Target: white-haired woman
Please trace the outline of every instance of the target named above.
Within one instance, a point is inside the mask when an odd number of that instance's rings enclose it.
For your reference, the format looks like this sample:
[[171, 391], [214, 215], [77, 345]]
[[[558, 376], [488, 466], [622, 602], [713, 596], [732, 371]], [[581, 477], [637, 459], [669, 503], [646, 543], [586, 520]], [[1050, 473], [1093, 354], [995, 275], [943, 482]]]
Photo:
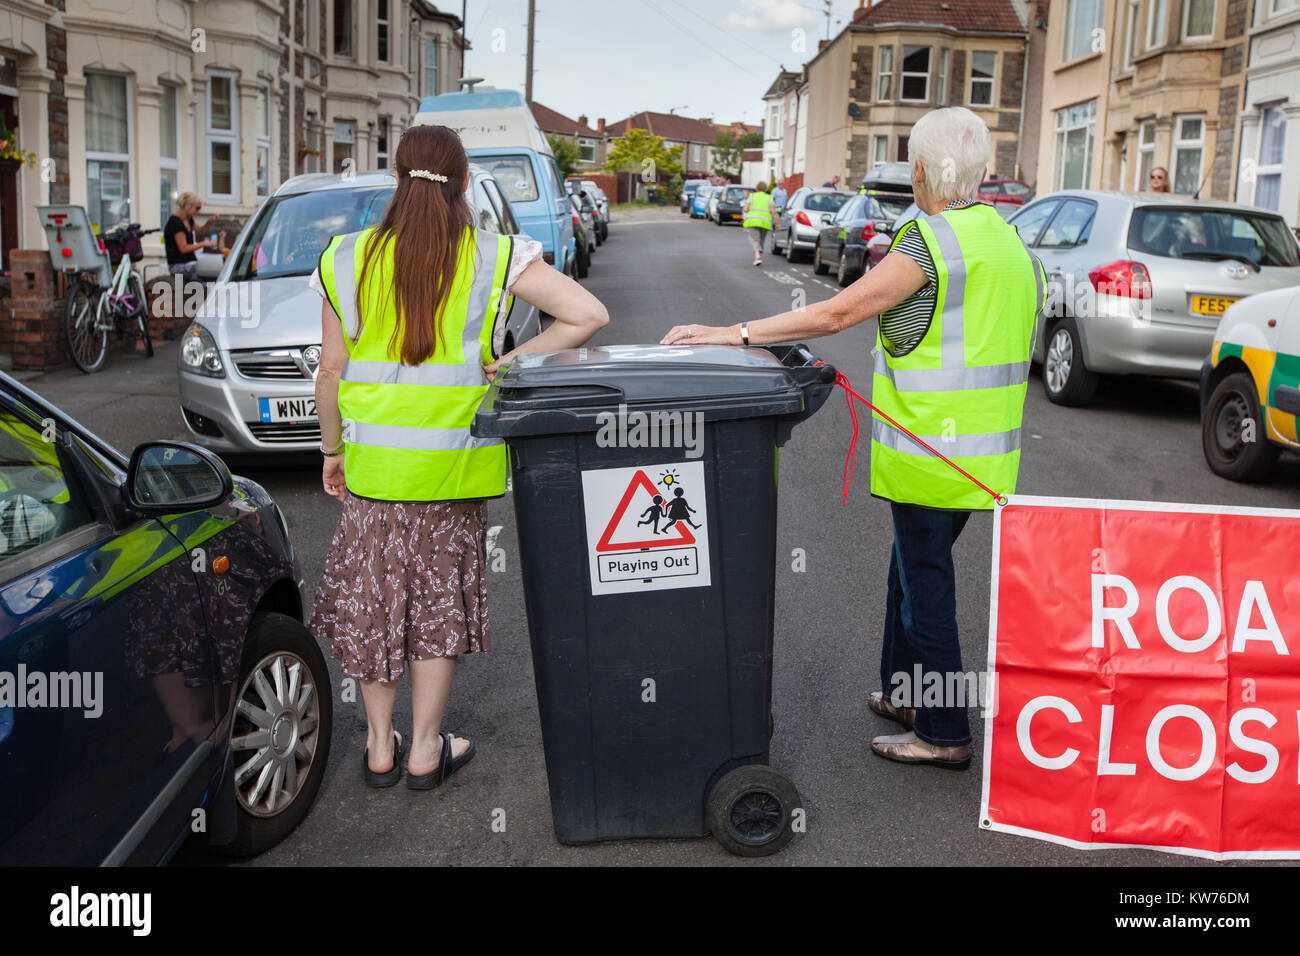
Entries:
[[[915, 124], [909, 136], [909, 158], [916, 203], [924, 215], [900, 228], [883, 262], [833, 298], [757, 321], [726, 327], [674, 326], [662, 344], [767, 344], [833, 334], [879, 315], [872, 403], [1001, 495], [1014, 491], [1019, 461], [1019, 432], [1035, 323], [1043, 302], [1045, 278], [1040, 264], [994, 209], [976, 198], [992, 153], [987, 126], [970, 111], [960, 107], [933, 110]], [[894, 528], [881, 660], [881, 690], [869, 694], [868, 705], [876, 714], [900, 723], [908, 733], [873, 739], [872, 752], [895, 761], [963, 769], [969, 765], [971, 739], [964, 695], [934, 703], [928, 691], [936, 676], [944, 690], [964, 689], [961, 655], [958, 641], [952, 547], [973, 510], [991, 510], [994, 498], [879, 418], [872, 418], [871, 493], [890, 501]]]

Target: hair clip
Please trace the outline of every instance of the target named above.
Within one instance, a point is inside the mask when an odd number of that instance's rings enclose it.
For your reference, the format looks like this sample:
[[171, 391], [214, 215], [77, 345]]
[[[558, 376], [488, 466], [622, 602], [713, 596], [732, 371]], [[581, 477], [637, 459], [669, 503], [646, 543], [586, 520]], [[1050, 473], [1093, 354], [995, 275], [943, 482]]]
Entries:
[[448, 177], [441, 174], [431, 172], [427, 170], [409, 170], [407, 176], [414, 178], [421, 178], [433, 181], [444, 183], [448, 182]]

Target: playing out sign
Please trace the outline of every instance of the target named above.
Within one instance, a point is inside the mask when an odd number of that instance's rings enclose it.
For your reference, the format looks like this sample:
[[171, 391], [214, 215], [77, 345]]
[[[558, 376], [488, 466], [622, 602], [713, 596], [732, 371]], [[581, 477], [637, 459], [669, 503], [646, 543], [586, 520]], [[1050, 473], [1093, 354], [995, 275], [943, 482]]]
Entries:
[[705, 586], [710, 585], [709, 539], [703, 462], [690, 462], [583, 471], [582, 477], [592, 594], [596, 595]]
[[1207, 857], [1300, 858], [1300, 554], [1300, 512], [1015, 496], [995, 516], [989, 659], [995, 671], [996, 701], [987, 718], [981, 826], [1079, 847], [1142, 846]]

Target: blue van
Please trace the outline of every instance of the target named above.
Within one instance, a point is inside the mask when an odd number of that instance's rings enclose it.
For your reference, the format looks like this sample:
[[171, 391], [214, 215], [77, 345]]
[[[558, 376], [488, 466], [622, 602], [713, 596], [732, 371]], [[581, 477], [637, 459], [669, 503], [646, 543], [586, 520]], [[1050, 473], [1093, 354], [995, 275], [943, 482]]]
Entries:
[[571, 212], [563, 179], [551, 149], [521, 93], [514, 90], [481, 89], [474, 92], [450, 93], [423, 98], [413, 124], [445, 125], [458, 132], [473, 162], [487, 169], [494, 176], [525, 233], [542, 244], [544, 259], [565, 274], [575, 274], [576, 246]]

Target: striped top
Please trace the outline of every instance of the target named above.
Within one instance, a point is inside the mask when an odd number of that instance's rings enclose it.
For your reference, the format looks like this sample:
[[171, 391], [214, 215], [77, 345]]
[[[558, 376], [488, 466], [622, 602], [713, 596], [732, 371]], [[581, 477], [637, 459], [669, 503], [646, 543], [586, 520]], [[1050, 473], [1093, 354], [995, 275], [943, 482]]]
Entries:
[[[928, 281], [922, 288], [895, 307], [880, 315], [881, 336], [889, 353], [897, 357], [912, 351], [920, 342], [928, 329], [934, 313], [937, 282], [937, 270], [919, 229], [914, 226], [902, 236], [892, 250], [911, 258], [921, 267]], [[974, 200], [958, 199], [947, 204], [943, 211], [965, 207], [975, 204]]]

